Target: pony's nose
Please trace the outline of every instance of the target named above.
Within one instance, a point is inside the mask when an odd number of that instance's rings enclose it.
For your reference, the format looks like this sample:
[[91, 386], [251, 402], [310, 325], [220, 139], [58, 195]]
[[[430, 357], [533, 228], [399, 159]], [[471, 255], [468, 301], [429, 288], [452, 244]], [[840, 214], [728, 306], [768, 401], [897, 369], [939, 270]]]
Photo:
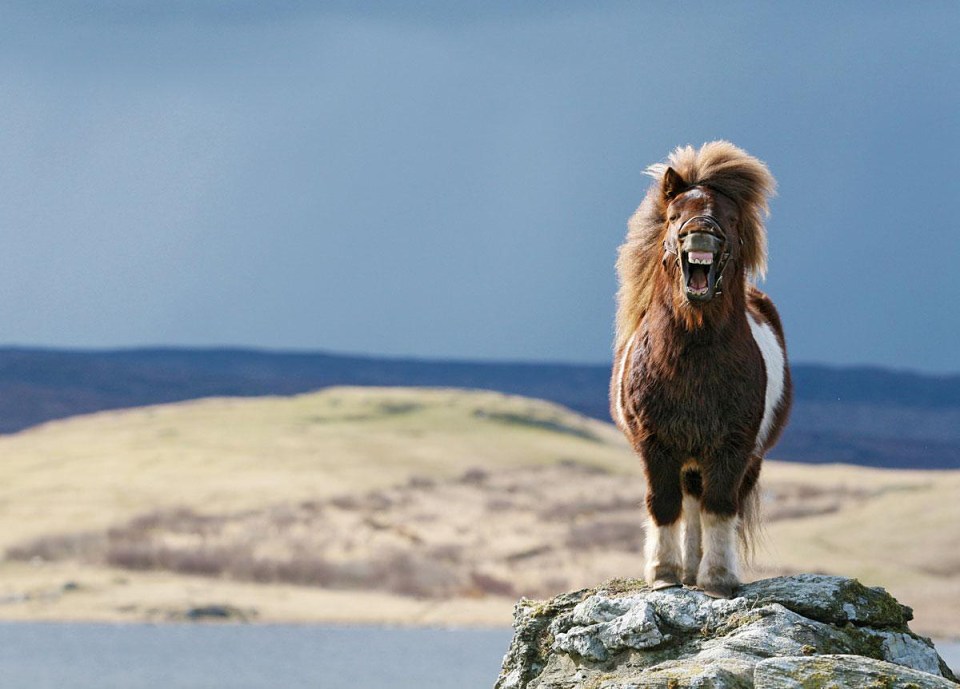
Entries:
[[680, 245], [681, 251], [686, 252], [709, 252], [713, 254], [717, 254], [721, 251], [723, 243], [720, 238], [710, 233], [706, 232], [695, 231], [685, 235], [681, 240]]

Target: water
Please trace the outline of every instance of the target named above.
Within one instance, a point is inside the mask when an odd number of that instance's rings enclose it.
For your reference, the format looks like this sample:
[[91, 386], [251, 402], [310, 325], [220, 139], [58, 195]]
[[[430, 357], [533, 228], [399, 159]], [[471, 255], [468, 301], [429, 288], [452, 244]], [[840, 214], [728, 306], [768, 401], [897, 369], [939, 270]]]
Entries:
[[938, 652], [954, 673], [956, 675], [960, 676], [960, 641], [935, 641], [934, 642]]
[[[493, 684], [511, 636], [511, 629], [459, 630], [357, 627], [168, 625], [131, 625], [4, 623], [0, 625], [0, 687], [29, 687], [33, 689], [138, 689], [142, 688], [187, 689], [309, 688], [314, 689], [489, 689]], [[939, 642], [936, 648], [952, 668], [960, 669], [960, 642]]]
[[308, 688], [315, 689], [467, 689], [492, 687], [511, 636], [511, 630], [455, 630], [355, 627], [171, 625], [133, 625], [0, 623], [0, 687], [29, 687], [33, 689], [138, 689], [142, 688], [187, 689]]

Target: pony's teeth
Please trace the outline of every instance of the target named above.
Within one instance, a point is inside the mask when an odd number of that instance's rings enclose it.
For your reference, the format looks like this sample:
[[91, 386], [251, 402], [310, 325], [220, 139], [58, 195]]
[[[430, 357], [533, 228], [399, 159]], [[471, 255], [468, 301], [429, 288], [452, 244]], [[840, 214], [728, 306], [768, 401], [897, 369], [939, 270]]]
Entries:
[[688, 252], [688, 262], [694, 264], [712, 264], [713, 260], [713, 254], [709, 252]]

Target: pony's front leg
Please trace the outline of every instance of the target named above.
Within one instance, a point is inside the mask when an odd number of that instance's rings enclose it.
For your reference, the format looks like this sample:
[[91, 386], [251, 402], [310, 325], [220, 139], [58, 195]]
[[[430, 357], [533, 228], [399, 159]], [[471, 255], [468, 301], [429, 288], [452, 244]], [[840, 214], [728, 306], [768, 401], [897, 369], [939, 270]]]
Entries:
[[644, 444], [642, 451], [647, 478], [646, 504], [649, 517], [646, 533], [645, 552], [646, 558], [645, 577], [648, 584], [655, 590], [681, 585], [681, 556], [680, 519], [682, 499], [680, 477], [680, 464], [675, 455], [651, 437]]
[[738, 559], [738, 517], [741, 486], [748, 463], [749, 455], [738, 451], [727, 451], [702, 464], [701, 522], [703, 531], [703, 555], [697, 575], [697, 585], [711, 596], [729, 598], [740, 585]]

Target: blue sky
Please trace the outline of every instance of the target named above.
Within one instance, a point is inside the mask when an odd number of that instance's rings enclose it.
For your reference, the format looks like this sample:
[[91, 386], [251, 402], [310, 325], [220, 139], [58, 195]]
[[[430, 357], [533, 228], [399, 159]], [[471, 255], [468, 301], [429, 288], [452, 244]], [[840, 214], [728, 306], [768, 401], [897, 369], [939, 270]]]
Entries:
[[935, 372], [958, 372], [960, 232], [956, 208], [960, 198], [960, 5], [955, 2], [875, 3], [602, 3], [415, 2], [410, 3], [8, 2], [0, 12], [0, 343], [50, 346], [231, 345], [450, 358], [603, 362], [609, 360], [615, 286], [613, 263], [626, 223], [648, 184], [641, 170], [679, 145], [726, 137], [766, 161], [780, 182], [769, 224], [771, 261], [765, 288], [781, 309], [793, 361], [876, 365]]

